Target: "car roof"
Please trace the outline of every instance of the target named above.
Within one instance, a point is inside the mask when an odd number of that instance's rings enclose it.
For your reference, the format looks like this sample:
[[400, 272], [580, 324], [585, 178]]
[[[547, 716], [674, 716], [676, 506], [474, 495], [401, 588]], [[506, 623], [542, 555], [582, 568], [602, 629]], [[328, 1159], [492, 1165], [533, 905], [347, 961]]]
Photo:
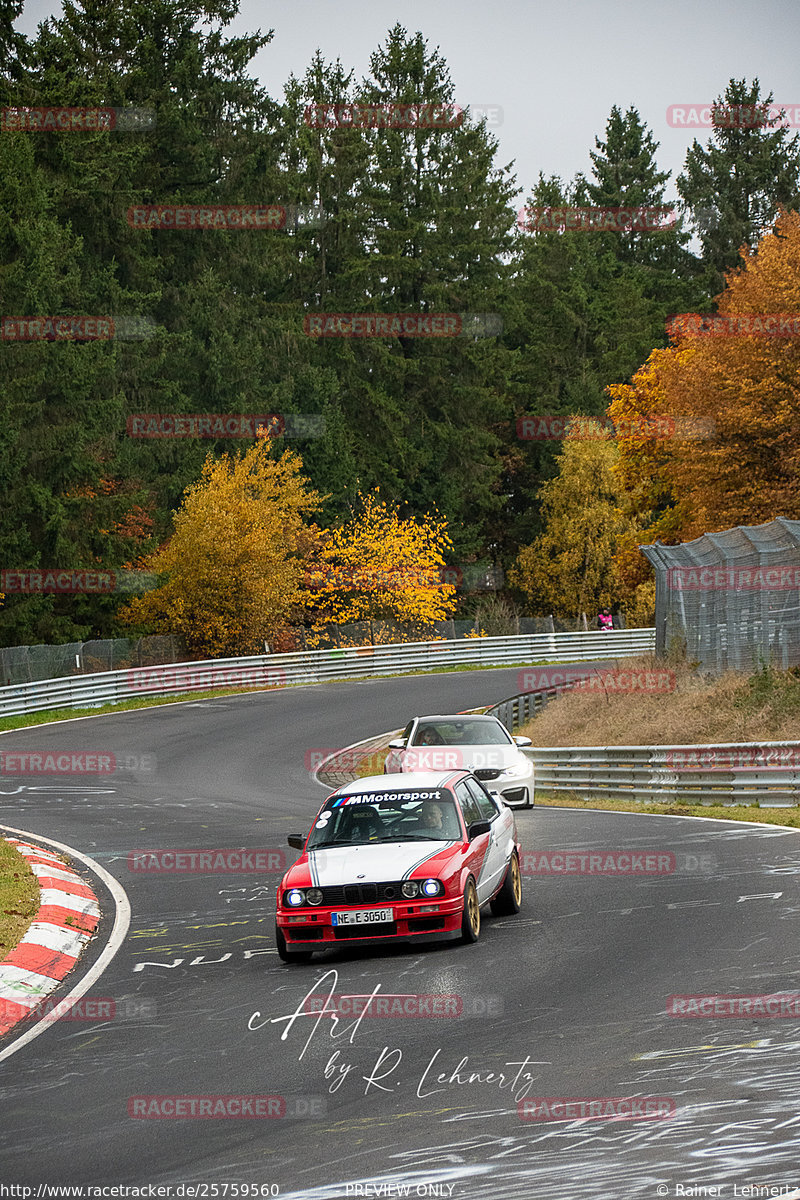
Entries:
[[360, 778], [339, 787], [332, 794], [356, 795], [365, 792], [423, 790], [443, 787], [469, 772], [464, 769], [450, 769], [442, 771], [417, 771], [388, 776], [384, 774]]

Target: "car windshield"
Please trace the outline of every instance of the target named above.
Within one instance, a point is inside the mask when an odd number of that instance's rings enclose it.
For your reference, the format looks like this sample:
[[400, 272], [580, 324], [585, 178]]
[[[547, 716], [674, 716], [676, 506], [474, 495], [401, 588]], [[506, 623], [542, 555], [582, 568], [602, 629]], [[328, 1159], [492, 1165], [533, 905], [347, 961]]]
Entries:
[[426, 792], [372, 793], [368, 799], [361, 795], [331, 797], [318, 816], [308, 842], [308, 850], [338, 846], [431, 840], [438, 841], [460, 840], [463, 835], [456, 807], [451, 795], [442, 789], [432, 789]]
[[455, 718], [442, 720], [424, 720], [419, 723], [409, 744], [416, 747], [437, 745], [448, 746], [503, 745], [512, 744], [510, 736], [499, 722], [464, 718]]

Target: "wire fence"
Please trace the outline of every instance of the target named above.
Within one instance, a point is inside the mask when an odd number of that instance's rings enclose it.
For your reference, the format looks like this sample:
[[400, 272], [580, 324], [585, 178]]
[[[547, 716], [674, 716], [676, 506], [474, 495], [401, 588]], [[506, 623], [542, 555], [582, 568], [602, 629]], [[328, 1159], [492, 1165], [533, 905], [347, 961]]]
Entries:
[[672, 646], [685, 647], [687, 658], [713, 671], [758, 669], [763, 664], [785, 669], [800, 664], [800, 522], [779, 517], [767, 523], [706, 534], [689, 543], [673, 546], [658, 543], [639, 547], [656, 569], [656, 653], [663, 654]]
[[154, 635], [135, 639], [102, 639], [53, 645], [18, 646], [0, 649], [0, 677], [4, 686], [137, 667], [161, 665], [185, 661], [192, 656], [185, 653], [178, 638], [171, 635]]
[[[136, 639], [116, 638], [51, 645], [24, 645], [0, 649], [0, 686], [5, 686], [123, 669], [193, 661], [194, 656], [187, 651], [176, 635], [152, 635]], [[384, 621], [366, 621], [341, 625], [333, 623], [316, 632], [301, 628], [288, 629], [274, 645], [264, 647], [267, 652], [281, 653], [439, 640], [457, 640], [476, 637], [484, 630], [493, 637], [592, 630], [593, 625], [583, 613], [579, 620], [564, 620], [557, 617], [509, 617], [500, 622], [494, 621], [492, 630], [485, 630], [486, 621], [474, 620], [445, 620], [422, 626]], [[615, 627], [624, 628], [624, 623], [615, 620]]]
[[[436, 639], [457, 640], [479, 636], [511, 636], [563, 632], [589, 631], [595, 628], [595, 623], [584, 614], [578, 619], [564, 619], [550, 615], [542, 617], [522, 617], [514, 615], [486, 616], [480, 613], [472, 620], [449, 619], [425, 624], [413, 624], [388, 621], [366, 621], [344, 624], [330, 623], [320, 630], [293, 628], [287, 631], [275, 649], [285, 653], [294, 650], [330, 649], [356, 646], [392, 644]], [[615, 618], [614, 628], [625, 628], [624, 618]]]

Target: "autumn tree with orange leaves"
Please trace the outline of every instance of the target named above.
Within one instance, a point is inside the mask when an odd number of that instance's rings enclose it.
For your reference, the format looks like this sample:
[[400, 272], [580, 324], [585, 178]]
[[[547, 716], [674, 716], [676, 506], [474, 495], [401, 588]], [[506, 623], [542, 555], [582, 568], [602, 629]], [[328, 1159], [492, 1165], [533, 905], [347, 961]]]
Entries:
[[396, 508], [389, 508], [376, 490], [365, 496], [359, 495], [360, 509], [341, 527], [323, 533], [321, 550], [305, 579], [309, 614], [317, 630], [332, 622], [347, 623], [367, 620], [401, 622], [421, 629], [433, 622], [450, 616], [455, 607], [455, 583], [449, 580], [444, 556], [451, 547], [444, 520], [437, 515], [426, 514], [423, 518], [402, 518]]
[[[800, 518], [800, 213], [784, 211], [753, 253], [743, 248], [741, 269], [727, 274], [727, 285], [718, 302], [718, 317], [675, 321], [672, 347], [654, 350], [629, 384], [609, 387], [611, 417], [619, 429], [620, 460], [617, 469], [629, 515], [647, 528], [640, 541], [678, 542], [741, 524], [761, 523], [779, 515]], [[620, 549], [616, 567], [631, 587], [650, 570], [633, 543]], [[764, 320], [779, 314], [784, 320]]]
[[316, 544], [317, 532], [305, 521], [321, 504], [322, 497], [308, 488], [299, 456], [289, 450], [276, 460], [268, 443], [262, 441], [241, 455], [207, 456], [200, 479], [186, 489], [181, 509], [174, 515], [174, 533], [171, 539], [141, 565], [167, 578], [161, 586], [129, 603], [120, 613], [121, 620], [181, 635], [189, 651], [199, 657], [231, 657], [263, 652], [264, 644], [283, 628], [300, 600], [307, 562]]

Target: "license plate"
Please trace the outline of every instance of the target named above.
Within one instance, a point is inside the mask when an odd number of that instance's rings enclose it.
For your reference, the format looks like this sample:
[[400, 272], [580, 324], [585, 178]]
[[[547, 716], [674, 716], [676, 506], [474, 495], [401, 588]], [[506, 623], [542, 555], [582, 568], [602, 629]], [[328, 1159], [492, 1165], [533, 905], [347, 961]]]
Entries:
[[394, 920], [393, 908], [383, 908], [374, 910], [364, 910], [341, 912], [334, 912], [331, 917], [333, 926], [390, 923]]

